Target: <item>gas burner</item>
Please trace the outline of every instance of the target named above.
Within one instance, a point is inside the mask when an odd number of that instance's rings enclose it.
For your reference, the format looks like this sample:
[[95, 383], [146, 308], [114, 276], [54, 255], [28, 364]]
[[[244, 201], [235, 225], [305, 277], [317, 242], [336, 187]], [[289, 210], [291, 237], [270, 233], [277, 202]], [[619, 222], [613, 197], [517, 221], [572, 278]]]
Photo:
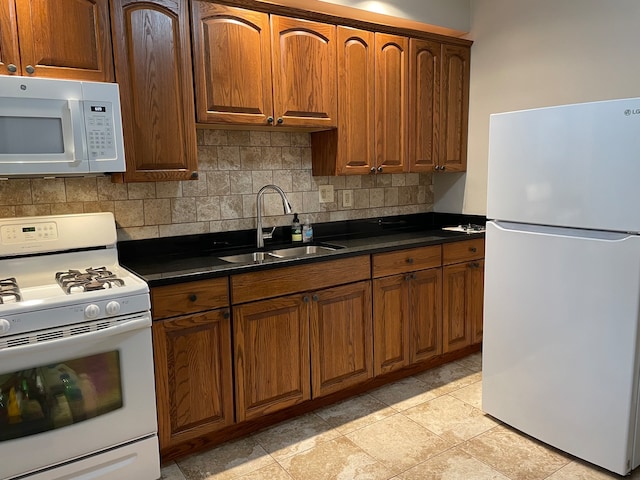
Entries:
[[19, 288], [15, 277], [4, 279], [0, 279], [0, 304], [20, 302], [22, 300]]
[[444, 227], [443, 230], [450, 231], [460, 232], [469, 234], [476, 233], [481, 233], [485, 232], [485, 225], [479, 225], [470, 223], [465, 225], [460, 225], [453, 227]]
[[103, 266], [97, 268], [88, 268], [84, 271], [76, 270], [71, 269], [65, 272], [57, 272], [55, 276], [57, 282], [67, 294], [93, 291], [107, 289], [115, 287], [124, 286], [125, 282]]

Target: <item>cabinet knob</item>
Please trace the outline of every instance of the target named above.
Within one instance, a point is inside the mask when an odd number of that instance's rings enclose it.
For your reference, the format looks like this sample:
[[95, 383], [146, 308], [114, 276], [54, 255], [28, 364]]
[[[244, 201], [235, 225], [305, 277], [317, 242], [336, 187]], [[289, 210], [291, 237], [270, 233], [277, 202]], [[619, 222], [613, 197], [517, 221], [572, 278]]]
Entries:
[[193, 179], [198, 179], [199, 177], [199, 176], [198, 172], [195, 171], [191, 173], [190, 178]]
[[381, 173], [383, 171], [383, 167], [381, 166], [380, 165], [377, 169], [377, 171]]
[[188, 297], [189, 301], [194, 302], [197, 300], [197, 295], [195, 294], [190, 294]]
[[267, 117], [267, 123], [272, 124], [273, 124], [274, 120], [275, 119], [271, 116]]
[[7, 65], [7, 70], [11, 73], [15, 73], [17, 72], [17, 68], [15, 64], [11, 64]]
[[278, 117], [277, 122], [277, 124], [283, 124], [284, 120], [283, 117]]
[[308, 303], [309, 301], [309, 297], [305, 295], [304, 297], [303, 295], [303, 302]]
[[441, 166], [440, 169], [441, 171], [445, 171], [446, 170], [446, 166]]
[[223, 316], [224, 319], [226, 319], [230, 318], [230, 312], [228, 311], [224, 311], [222, 316]]
[[317, 301], [315, 302], [319, 301], [319, 296], [316, 294], [315, 293], [312, 297], [313, 301]]
[[27, 65], [26, 69], [25, 69], [28, 74], [32, 74], [35, 73], [35, 68], [33, 66], [29, 65]]
[[404, 276], [404, 280], [407, 281], [409, 281], [411, 277], [408, 273], [407, 275]]
[[372, 172], [372, 174], [376, 172], [376, 171], [375, 167], [371, 167], [370, 172], [371, 174]]
[[434, 168], [434, 170], [439, 171], [440, 169], [439, 165], [435, 165]]
[[471, 247], [469, 248], [470, 252], [475, 253], [477, 252], [477, 248], [475, 247]]
[[414, 259], [410, 257], [406, 259], [406, 263], [411, 264], [415, 263], [414, 262]]

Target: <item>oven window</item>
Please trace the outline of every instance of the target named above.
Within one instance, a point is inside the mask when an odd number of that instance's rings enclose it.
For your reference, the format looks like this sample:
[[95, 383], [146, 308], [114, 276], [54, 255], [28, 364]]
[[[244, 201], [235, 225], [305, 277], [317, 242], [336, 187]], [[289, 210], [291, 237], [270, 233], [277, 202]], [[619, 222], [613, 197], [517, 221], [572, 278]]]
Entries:
[[0, 375], [0, 441], [19, 438], [81, 422], [117, 410], [123, 406], [122, 387], [119, 351], [113, 351], [69, 360], [55, 364], [42, 366]]

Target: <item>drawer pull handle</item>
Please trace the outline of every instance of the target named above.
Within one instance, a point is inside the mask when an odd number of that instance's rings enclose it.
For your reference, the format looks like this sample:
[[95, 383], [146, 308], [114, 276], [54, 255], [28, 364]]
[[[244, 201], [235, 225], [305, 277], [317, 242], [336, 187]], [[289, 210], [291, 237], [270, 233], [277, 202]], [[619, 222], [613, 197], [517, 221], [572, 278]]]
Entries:
[[469, 249], [472, 253], [476, 253], [477, 252], [477, 248], [475, 247], [470, 247]]
[[414, 263], [414, 259], [410, 257], [406, 259], [406, 261], [408, 264], [412, 264]]
[[190, 294], [188, 298], [191, 302], [195, 302], [197, 299], [197, 295], [193, 294]]

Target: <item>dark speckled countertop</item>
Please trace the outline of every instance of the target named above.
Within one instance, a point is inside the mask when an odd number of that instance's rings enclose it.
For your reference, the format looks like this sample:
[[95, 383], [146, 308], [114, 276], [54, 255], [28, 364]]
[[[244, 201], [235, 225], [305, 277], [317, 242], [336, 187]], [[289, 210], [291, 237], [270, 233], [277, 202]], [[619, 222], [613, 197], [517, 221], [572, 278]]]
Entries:
[[[275, 259], [259, 263], [230, 263], [218, 258], [228, 255], [255, 251], [255, 230], [118, 242], [119, 259], [123, 265], [142, 277], [152, 286], [157, 286], [229, 275], [251, 271], [295, 265], [414, 247], [446, 243], [485, 236], [481, 233], [471, 234], [443, 231], [441, 227], [472, 223], [484, 225], [485, 217], [434, 213], [421, 214], [321, 224], [314, 225], [314, 244], [339, 247], [337, 249], [320, 255]], [[290, 227], [281, 227], [276, 230], [274, 241], [266, 244], [265, 250], [295, 246], [285, 239], [290, 238]]]

